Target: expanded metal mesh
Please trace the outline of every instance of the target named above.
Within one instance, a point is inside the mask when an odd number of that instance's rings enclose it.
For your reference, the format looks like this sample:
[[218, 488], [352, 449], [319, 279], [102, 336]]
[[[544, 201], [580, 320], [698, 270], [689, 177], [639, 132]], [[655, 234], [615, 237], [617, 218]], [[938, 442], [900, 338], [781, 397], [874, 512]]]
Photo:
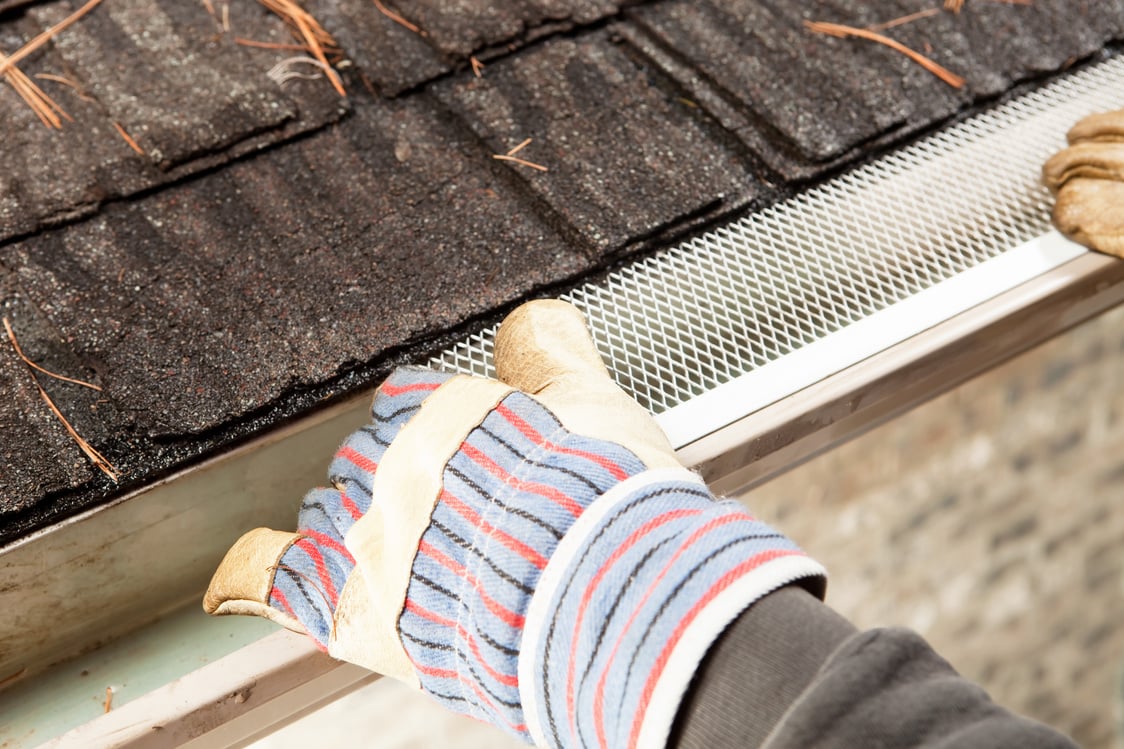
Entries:
[[[595, 342], [620, 385], [653, 413], [660, 413], [934, 285], [1043, 233], [1049, 228], [1050, 196], [1038, 179], [1043, 161], [1064, 144], [1064, 132], [1084, 114], [1124, 106], [1124, 57], [1117, 57], [1070, 75], [809, 190], [796, 197], [623, 268], [606, 279], [580, 287], [564, 297], [586, 313]], [[439, 369], [491, 376], [493, 328], [474, 335], [429, 362]]]

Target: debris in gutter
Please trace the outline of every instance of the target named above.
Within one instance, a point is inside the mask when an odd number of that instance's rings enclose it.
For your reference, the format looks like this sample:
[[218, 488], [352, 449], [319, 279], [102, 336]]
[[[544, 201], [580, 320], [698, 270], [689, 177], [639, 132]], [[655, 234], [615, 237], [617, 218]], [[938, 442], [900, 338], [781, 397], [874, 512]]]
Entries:
[[480, 78], [482, 77], [482, 71], [487, 66], [474, 56], [470, 56], [469, 60], [475, 77]]
[[905, 55], [920, 65], [947, 84], [955, 88], [961, 88], [966, 82], [964, 78], [950, 71], [927, 57], [897, 41], [874, 31], [835, 23], [811, 21], [803, 21], [806, 28], [814, 33], [820, 33], [841, 38], [856, 37], [879, 43]]
[[293, 0], [259, 0], [264, 6], [284, 20], [296, 37], [304, 43], [327, 76], [333, 87], [340, 96], [347, 96], [338, 73], [329, 64], [325, 50], [336, 50], [338, 46], [333, 38], [319, 23], [316, 19]]
[[493, 159], [507, 161], [543, 172], [549, 172], [548, 167], [517, 157], [516, 154], [523, 150], [532, 142], [532, 138], [527, 138], [504, 154], [493, 154]]
[[426, 34], [422, 29], [402, 16], [386, 7], [381, 0], [373, 0], [373, 3], [380, 12], [392, 21], [417, 34], [424, 37]]
[[115, 121], [112, 122], [114, 127], [129, 147], [136, 153], [140, 155], [145, 155], [145, 151], [141, 147], [134, 138], [132, 138], [122, 125]]
[[100, 391], [102, 389], [94, 384], [57, 374], [45, 369], [32, 361], [24, 354], [8, 318], [4, 316], [3, 323], [10, 342], [17, 355], [28, 367], [34, 384], [44, 402], [65, 428], [71, 437], [91, 462], [116, 483], [120, 475], [116, 468], [98, 451], [83, 438], [78, 433], [57, 407], [40, 383], [34, 372], [38, 371], [54, 378]]

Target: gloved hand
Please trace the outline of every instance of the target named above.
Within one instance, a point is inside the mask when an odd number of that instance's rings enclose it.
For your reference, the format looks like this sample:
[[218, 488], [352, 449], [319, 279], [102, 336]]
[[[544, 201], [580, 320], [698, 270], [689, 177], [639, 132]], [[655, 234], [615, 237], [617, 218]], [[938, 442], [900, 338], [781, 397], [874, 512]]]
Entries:
[[663, 746], [685, 689], [711, 643], [740, 611], [777, 587], [797, 581], [822, 596], [824, 570], [783, 537], [745, 513], [736, 502], [716, 502], [698, 476], [682, 468], [655, 421], [613, 383], [591, 342], [579, 311], [559, 301], [538, 301], [513, 311], [496, 335], [496, 381], [409, 368], [397, 370], [376, 392], [371, 422], [344, 442], [328, 472], [334, 488], [313, 490], [303, 501], [296, 534], [259, 529], [246, 533], [224, 557], [203, 602], [209, 614], [254, 613], [310, 635], [331, 654], [420, 687], [449, 708], [482, 719], [541, 746]]
[[1124, 109], [1088, 116], [1078, 122], [1067, 134], [1069, 146], [1049, 159], [1043, 168], [1043, 180], [1056, 195], [1054, 221], [1059, 230], [1071, 238], [1093, 249], [1124, 258]]

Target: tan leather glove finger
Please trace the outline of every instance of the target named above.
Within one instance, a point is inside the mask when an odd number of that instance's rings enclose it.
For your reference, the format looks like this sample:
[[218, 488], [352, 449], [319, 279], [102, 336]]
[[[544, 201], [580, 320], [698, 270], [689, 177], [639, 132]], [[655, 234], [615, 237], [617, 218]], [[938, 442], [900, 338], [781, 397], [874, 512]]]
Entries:
[[1116, 142], [1124, 142], [1124, 110], [1116, 110], [1107, 112], [1098, 113], [1087, 116], [1074, 125], [1067, 134], [1067, 143], [1074, 144], [1091, 141], [1105, 143]]
[[210, 615], [240, 614], [260, 616], [271, 620], [293, 631], [304, 634], [306, 630], [298, 621], [269, 605], [270, 592], [279, 561], [292, 544], [301, 538], [298, 534], [262, 528], [257, 528], [246, 533], [238, 539], [228, 552], [214, 575], [203, 600], [203, 608]]
[[1052, 156], [1043, 167], [1043, 178], [1047, 186], [1055, 192], [1068, 181], [1075, 178], [1084, 178], [1119, 181], [1124, 181], [1124, 141], [1116, 143], [1083, 142], [1069, 147]]

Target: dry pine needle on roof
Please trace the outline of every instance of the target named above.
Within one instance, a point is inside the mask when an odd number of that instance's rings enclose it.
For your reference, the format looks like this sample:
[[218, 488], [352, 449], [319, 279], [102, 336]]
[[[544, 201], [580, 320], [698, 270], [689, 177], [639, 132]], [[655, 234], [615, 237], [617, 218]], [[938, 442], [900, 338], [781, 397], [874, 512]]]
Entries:
[[909, 14], [881, 23], [867, 26], [867, 30], [877, 32], [882, 31], [919, 20], [937, 15], [943, 11], [939, 8], [929, 8]]
[[527, 138], [512, 148], [505, 154], [493, 154], [493, 159], [506, 161], [540, 171], [545, 172], [550, 171], [547, 167], [516, 156], [516, 155], [533, 142], [533, 138]]
[[49, 96], [35, 83], [16, 67], [18, 63], [59, 33], [77, 21], [96, 7], [103, 0], [89, 0], [86, 4], [57, 24], [41, 32], [10, 56], [0, 55], [0, 73], [28, 105], [44, 125], [51, 128], [61, 129], [63, 120], [72, 121], [71, 117]]
[[132, 150], [139, 155], [145, 155], [144, 151], [134, 138], [130, 135], [120, 123], [113, 121], [112, 124], [121, 137]]
[[24, 364], [28, 367], [31, 378], [42, 400], [64, 427], [72, 439], [92, 463], [116, 483], [121, 475], [108, 459], [82, 437], [65, 417], [40, 383], [35, 373], [37, 371], [57, 379], [100, 391], [102, 389], [96, 385], [52, 372], [35, 363], [25, 355], [19, 343], [9, 319], [4, 316], [3, 324], [13, 349]]
[[77, 21], [96, 7], [103, 0], [89, 0], [86, 4], [57, 24], [45, 30], [24, 45], [16, 52], [0, 63], [0, 73], [4, 72], [39, 48], [56, 35]]
[[397, 13], [391, 10], [380, 0], [373, 0], [374, 5], [381, 13], [392, 21], [413, 32], [421, 36], [426, 36], [425, 32], [418, 26]]
[[811, 21], [804, 21], [804, 25], [811, 31], [841, 38], [856, 37], [879, 43], [905, 55], [920, 65], [947, 84], [955, 88], [961, 88], [966, 82], [964, 78], [952, 72], [920, 53], [889, 37], [871, 30], [834, 23]]

